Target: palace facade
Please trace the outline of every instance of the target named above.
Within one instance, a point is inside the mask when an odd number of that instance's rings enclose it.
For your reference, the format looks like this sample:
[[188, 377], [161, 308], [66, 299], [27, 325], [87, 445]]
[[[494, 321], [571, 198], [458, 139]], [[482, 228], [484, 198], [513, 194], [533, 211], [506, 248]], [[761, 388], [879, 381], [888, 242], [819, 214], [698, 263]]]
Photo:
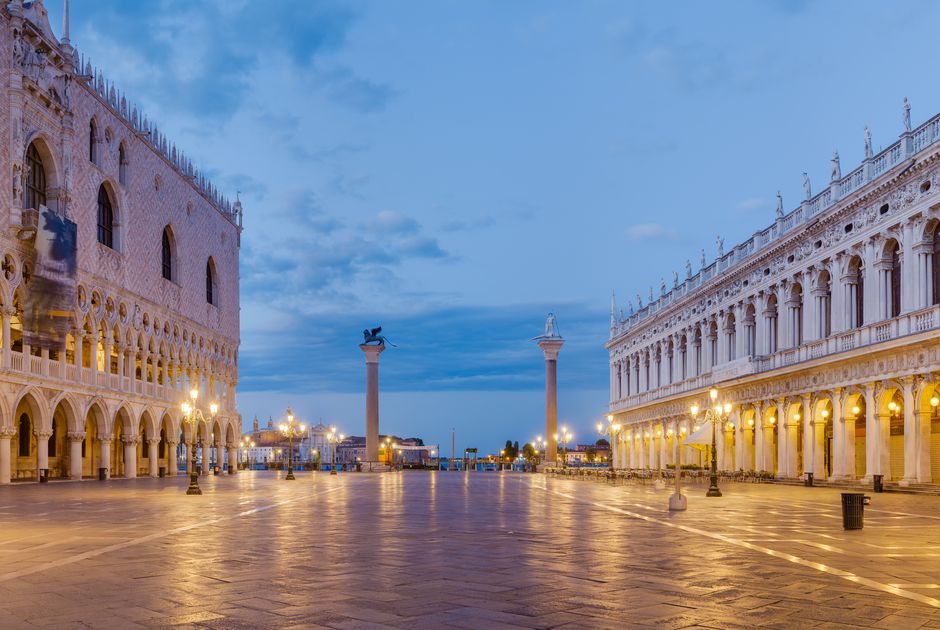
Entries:
[[731, 410], [718, 425], [716, 448], [720, 470], [762, 471], [783, 478], [796, 478], [810, 471], [818, 479], [871, 481], [874, 475], [904, 485], [940, 482], [940, 187], [940, 115], [912, 130], [905, 100], [905, 129], [898, 141], [874, 155], [866, 128], [864, 163], [843, 177], [837, 155], [833, 156], [831, 182], [819, 193], [812, 196], [808, 178], [804, 178], [805, 201], [786, 214], [778, 201], [777, 221], [725, 253], [719, 240], [717, 259], [693, 274], [690, 263], [668, 291], [663, 284], [659, 297], [622, 317], [612, 304], [610, 334], [610, 412], [615, 418], [615, 463], [620, 468], [659, 468], [674, 464], [702, 464], [702, 454], [682, 443], [701, 426], [702, 414], [693, 419], [690, 407], [710, 408], [709, 388], [719, 388], [719, 403], [731, 403]]
[[[0, 6], [0, 72], [5, 88], [0, 103], [0, 171], [5, 174], [0, 201], [0, 483], [41, 477], [157, 476], [160, 468], [176, 474], [182, 421], [180, 405], [192, 388], [199, 391], [198, 403], [209, 419], [198, 426], [199, 449], [215, 462], [227, 462], [234, 472], [241, 424], [234, 399], [238, 380], [240, 203], [231, 204], [147, 118], [70, 44], [67, 0], [61, 40], [53, 34], [42, 1], [13, 0]], [[50, 265], [40, 238], [51, 222], [66, 229], [51, 247], [73, 252], [72, 264]], [[56, 323], [60, 335], [36, 332], [37, 313]], [[217, 415], [209, 415], [209, 402], [218, 403]], [[51, 267], [58, 278], [45, 277]]]

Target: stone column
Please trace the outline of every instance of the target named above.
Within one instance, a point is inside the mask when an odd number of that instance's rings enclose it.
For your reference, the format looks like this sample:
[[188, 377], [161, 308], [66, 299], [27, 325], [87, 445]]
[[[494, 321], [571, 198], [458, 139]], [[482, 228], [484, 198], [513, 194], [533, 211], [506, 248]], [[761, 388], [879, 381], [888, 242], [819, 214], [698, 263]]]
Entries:
[[818, 449], [816, 444], [813, 412], [811, 401], [811, 396], [808, 394], [804, 394], [800, 397], [801, 401], [800, 413], [801, 415], [800, 425], [802, 429], [802, 444], [803, 448], [802, 457], [802, 472], [813, 472], [815, 475], [815, 454]]
[[658, 469], [665, 469], [669, 462], [669, 454], [667, 429], [664, 421], [657, 430], [659, 434], [659, 454]]
[[[371, 345], [361, 344], [360, 349], [365, 353], [367, 376], [366, 391], [366, 460], [370, 462], [379, 462], [379, 387], [378, 378], [379, 356], [385, 349], [385, 345]], [[552, 457], [549, 461], [554, 461], [554, 446], [552, 446]], [[555, 432], [549, 433], [549, 437]]]
[[3, 308], [2, 311], [2, 350], [2, 360], [0, 360], [0, 368], [9, 369], [11, 364], [11, 317], [15, 314], [15, 310], [11, 308]]
[[844, 401], [842, 412], [845, 418], [843, 426], [844, 430], [843, 449], [843, 473], [846, 479], [857, 479], [856, 460], [856, 423], [857, 417], [848, 407], [848, 396]]
[[638, 425], [638, 438], [640, 439], [635, 440], [637, 444], [638, 462], [636, 468], [641, 469], [647, 468], [649, 463], [646, 447], [645, 427]]
[[919, 383], [915, 383], [914, 379], [906, 377], [901, 379], [902, 387], [904, 438], [903, 450], [904, 454], [904, 475], [899, 485], [907, 486], [917, 482], [918, 446], [920, 435], [918, 428], [918, 416], [914, 401], [918, 399]]
[[35, 436], [37, 440], [37, 480], [41, 475], [41, 470], [49, 468], [48, 459], [48, 441], [51, 436], [51, 432], [45, 431], [47, 432], [35, 432]]
[[[105, 477], [109, 479], [111, 475], [110, 462], [111, 438], [104, 438], [99, 441], [100, 449], [100, 462], [99, 467], [104, 468], [106, 471]], [[92, 471], [96, 474], [99, 471]]]
[[168, 476], [174, 476], [178, 474], [178, 470], [177, 453], [176, 449], [178, 445], [178, 442], [167, 440], [167, 446]]
[[753, 459], [755, 471], [766, 470], [764, 462], [765, 456], [765, 448], [764, 443], [765, 437], [763, 429], [764, 422], [761, 402], [753, 403], [754, 417], [754, 424], [752, 428], [754, 435], [754, 442], [753, 447], [754, 455]]
[[763, 470], [771, 473], [775, 473], [774, 466], [774, 433], [776, 429], [776, 416], [774, 416], [775, 423], [770, 423], [768, 418], [761, 418], [761, 431], [763, 442]]
[[547, 338], [539, 341], [538, 345], [543, 352], [545, 363], [545, 391], [546, 409], [545, 422], [546, 444], [546, 456], [545, 461], [552, 462], [556, 461], [557, 445], [551, 437], [557, 433], [557, 358], [564, 341], [560, 338]]
[[238, 450], [235, 444], [229, 443], [227, 446], [228, 470], [228, 474], [235, 474], [237, 470], [238, 462]]
[[11, 427], [4, 427], [0, 429], [0, 484], [7, 484], [11, 483], [11, 457], [12, 453], [11, 448], [11, 439], [15, 433]]
[[121, 437], [124, 447], [124, 477], [128, 479], [137, 478], [137, 445], [140, 439], [136, 436], [125, 435]]
[[85, 436], [85, 432], [68, 432], [67, 436], [69, 443], [69, 478], [75, 480], [81, 480], [82, 476], [82, 446]]
[[832, 455], [832, 479], [845, 479], [845, 417], [844, 410], [845, 396], [843, 388], [835, 388], [832, 393], [832, 403], [833, 409], [832, 416], [833, 432]]
[[[881, 474], [880, 454], [880, 430], [876, 405], [876, 388], [874, 382], [865, 385], [866, 441], [866, 472], [863, 482], [868, 483], [872, 481], [872, 475]], [[866, 296], [866, 305], [868, 300]]]
[[159, 477], [159, 469], [158, 446], [161, 441], [159, 437], [152, 437], [147, 439], [148, 453], [148, 472], [150, 477], [154, 478]]

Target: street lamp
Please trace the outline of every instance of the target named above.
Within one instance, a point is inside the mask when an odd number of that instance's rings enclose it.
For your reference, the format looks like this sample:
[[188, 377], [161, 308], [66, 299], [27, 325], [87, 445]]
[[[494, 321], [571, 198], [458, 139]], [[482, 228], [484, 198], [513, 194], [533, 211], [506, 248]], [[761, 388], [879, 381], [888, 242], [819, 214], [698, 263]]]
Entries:
[[[711, 460], [710, 485], [706, 495], [708, 497], [721, 497], [722, 494], [718, 486], [717, 455], [717, 425], [721, 423], [729, 416], [731, 409], [731, 403], [725, 403], [722, 405], [717, 402], [718, 396], [718, 391], [715, 387], [709, 390], [709, 395], [712, 406], [704, 411], [704, 417], [706, 421], [711, 421], [712, 431]], [[697, 417], [699, 410], [698, 405], [691, 405], [690, 412], [694, 421]]]
[[[190, 445], [187, 465], [190, 473], [190, 484], [186, 493], [188, 495], [201, 495], [202, 493], [198, 485], [198, 477], [195, 470], [195, 445], [197, 428], [200, 421], [208, 423], [202, 411], [196, 405], [197, 398], [199, 393], [197, 389], [190, 390], [190, 398], [191, 402], [185, 402], [181, 403], [181, 408], [183, 416], [183, 422], [191, 426], [191, 441]], [[210, 415], [210, 420], [215, 418], [218, 411], [218, 405], [214, 402], [209, 405]]]
[[536, 446], [537, 447], [535, 451], [536, 459], [536, 467], [541, 463], [540, 458], [540, 453], [544, 452], [546, 443], [541, 436], [537, 436], [534, 441]]
[[556, 445], [560, 438], [563, 442], [564, 447], [563, 451], [562, 468], [566, 468], [567, 453], [567, 449], [568, 441], [573, 438], [573, 434], [570, 433], [565, 426], [561, 426], [561, 434], [555, 433], [554, 437]]
[[295, 480], [293, 473], [293, 437], [301, 437], [305, 429], [304, 424], [296, 424], [294, 416], [290, 407], [287, 408], [287, 422], [280, 425], [280, 430], [289, 440], [289, 462], [288, 473], [284, 480]]
[[331, 427], [330, 433], [327, 435], [327, 439], [331, 446], [332, 461], [330, 475], [337, 475], [336, 466], [336, 445], [343, 440], [345, 436], [342, 434], [336, 435], [336, 427]]
[[613, 470], [613, 450], [614, 436], [618, 434], [622, 428], [620, 424], [613, 422], [614, 416], [610, 414], [606, 415], [607, 421], [607, 426], [605, 427], [602, 422], [597, 422], [597, 430], [599, 435], [609, 435], [609, 441], [608, 445], [609, 451], [608, 461], [610, 470]]
[[391, 442], [389, 438], [386, 438], [383, 443], [384, 447], [384, 453], [386, 456], [386, 464], [391, 468], [392, 458], [392, 454], [390, 448]]

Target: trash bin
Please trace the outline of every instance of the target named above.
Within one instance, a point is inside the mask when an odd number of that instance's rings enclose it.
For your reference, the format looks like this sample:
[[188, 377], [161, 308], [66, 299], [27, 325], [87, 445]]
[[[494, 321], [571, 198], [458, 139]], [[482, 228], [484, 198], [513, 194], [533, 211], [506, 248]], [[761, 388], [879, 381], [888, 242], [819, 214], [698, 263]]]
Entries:
[[805, 478], [804, 483], [805, 487], [812, 487], [813, 485], [813, 476], [814, 476], [812, 472], [806, 472], [805, 474]]
[[39, 483], [47, 483], [49, 480], [49, 469], [39, 469]]
[[215, 466], [213, 469], [213, 473], [216, 477], [217, 476], [220, 474], [220, 470], [219, 466]]
[[167, 468], [163, 466], [160, 466], [158, 472], [159, 478], [165, 478], [166, 474]]
[[873, 475], [873, 491], [879, 493], [883, 493], [883, 475]]
[[105, 467], [103, 467], [98, 469], [98, 480], [103, 481], [107, 480], [107, 473], [108, 469]]
[[859, 530], [863, 528], [864, 520], [864, 507], [866, 496], [862, 493], [842, 493], [842, 504], [843, 526], [845, 530]]
[[356, 465], [356, 471], [358, 472], [362, 472], [362, 464], [361, 462], [357, 462]]

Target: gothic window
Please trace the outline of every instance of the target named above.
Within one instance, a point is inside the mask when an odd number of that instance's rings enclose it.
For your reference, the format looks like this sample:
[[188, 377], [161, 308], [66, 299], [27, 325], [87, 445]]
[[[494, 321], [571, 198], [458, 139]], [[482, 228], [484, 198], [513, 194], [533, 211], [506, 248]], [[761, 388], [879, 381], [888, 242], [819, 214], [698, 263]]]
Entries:
[[216, 288], [215, 270], [211, 256], [207, 262], [206, 271], [206, 299], [209, 304], [217, 305], [217, 300], [218, 298]]
[[900, 315], [901, 305], [901, 279], [900, 248], [898, 242], [894, 241], [889, 250], [891, 256], [890, 279], [890, 294], [889, 317], [896, 317]]
[[89, 125], [89, 132], [88, 159], [93, 163], [97, 163], [97, 149], [96, 145], [97, 135], [97, 127], [93, 118]]
[[29, 145], [26, 156], [26, 172], [27, 176], [26, 185], [26, 199], [25, 207], [39, 210], [40, 205], [46, 205], [47, 201], [46, 190], [47, 184], [45, 171], [41, 157], [34, 143]]
[[114, 248], [114, 213], [110, 198], [103, 185], [99, 187], [98, 196], [97, 229], [97, 237], [98, 241], [110, 248]]
[[165, 458], [166, 456], [167, 445], [166, 436], [166, 429], [162, 427], [160, 434], [160, 440], [158, 448], [158, 458]]
[[20, 416], [18, 427], [18, 457], [27, 457], [30, 455], [31, 447], [30, 443], [31, 423], [28, 414], [25, 413]]
[[163, 230], [162, 237], [162, 276], [164, 279], [172, 281], [174, 279], [173, 268], [173, 254], [171, 237], [169, 231], [169, 227], [167, 227]]
[[127, 159], [125, 146], [123, 142], [119, 145], [119, 181], [121, 185], [127, 185]]

